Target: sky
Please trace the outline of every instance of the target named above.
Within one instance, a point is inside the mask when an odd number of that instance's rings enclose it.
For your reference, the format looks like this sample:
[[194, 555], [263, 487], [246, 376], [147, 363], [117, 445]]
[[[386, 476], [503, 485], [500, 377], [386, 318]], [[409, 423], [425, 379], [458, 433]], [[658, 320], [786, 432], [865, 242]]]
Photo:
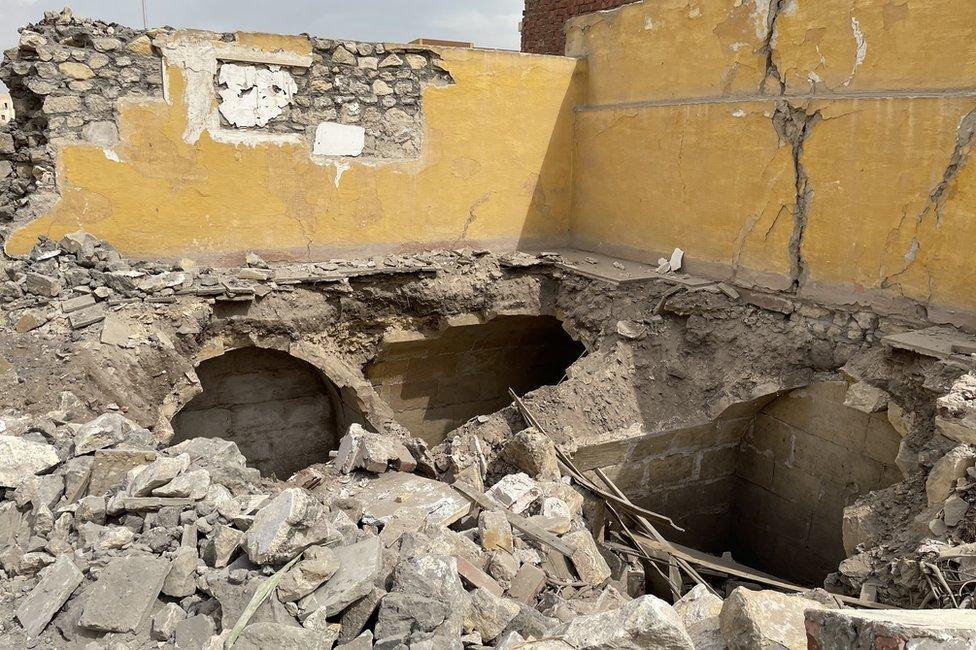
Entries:
[[[191, 27], [225, 32], [240, 30], [292, 34], [307, 33], [319, 36], [371, 41], [406, 42], [420, 37], [473, 42], [477, 46], [494, 48], [519, 49], [518, 25], [521, 15], [523, 0], [174, 0], [146, 0], [149, 26]], [[45, 10], [61, 10], [66, 0], [0, 0], [0, 50], [10, 49], [18, 42], [17, 28], [40, 18]], [[136, 27], [142, 27], [141, 0], [70, 0], [69, 4], [76, 16], [92, 17]]]

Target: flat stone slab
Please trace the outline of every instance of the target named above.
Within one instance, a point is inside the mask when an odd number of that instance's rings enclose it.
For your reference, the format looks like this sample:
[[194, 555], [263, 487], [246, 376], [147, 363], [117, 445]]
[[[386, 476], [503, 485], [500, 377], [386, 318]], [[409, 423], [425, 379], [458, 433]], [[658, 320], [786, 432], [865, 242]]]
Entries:
[[969, 355], [976, 353], [976, 339], [953, 329], [937, 327], [932, 327], [924, 329], [896, 334], [883, 337], [882, 342], [893, 348], [911, 351], [923, 355], [943, 359], [954, 358], [963, 362], [968, 361]]
[[37, 637], [85, 578], [69, 555], [60, 555], [57, 560], [43, 571], [41, 579], [28, 596], [21, 602], [16, 611], [16, 616], [23, 626], [29, 638]]
[[169, 570], [169, 562], [147, 555], [115, 558], [103, 569], [92, 589], [88, 594], [79, 622], [80, 627], [105, 632], [127, 632], [136, 630], [144, 619], [148, 617], [153, 604], [158, 596]]
[[374, 589], [374, 583], [383, 568], [383, 544], [377, 535], [352, 545], [335, 549], [335, 554], [340, 567], [333, 576], [314, 592], [300, 601], [299, 605], [305, 618], [318, 610], [324, 610], [325, 616], [330, 617], [369, 594]]
[[470, 512], [472, 503], [446, 483], [424, 478], [416, 475], [397, 472], [388, 472], [369, 482], [355, 495], [364, 505], [364, 519], [386, 523], [395, 517], [448, 526]]
[[810, 649], [849, 648], [856, 650], [874, 650], [878, 648], [938, 648], [964, 648], [976, 647], [976, 610], [873, 610], [837, 609], [819, 610], [812, 609], [805, 612], [805, 624], [808, 643]]
[[[649, 280], [661, 280], [691, 287], [698, 287], [714, 285], [715, 281], [688, 275], [684, 273], [658, 273], [655, 266], [638, 262], [571, 248], [563, 248], [546, 251], [558, 254], [563, 259], [555, 265], [565, 270], [587, 277], [617, 284], [624, 284]], [[664, 257], [670, 257], [672, 253], [667, 253]]]

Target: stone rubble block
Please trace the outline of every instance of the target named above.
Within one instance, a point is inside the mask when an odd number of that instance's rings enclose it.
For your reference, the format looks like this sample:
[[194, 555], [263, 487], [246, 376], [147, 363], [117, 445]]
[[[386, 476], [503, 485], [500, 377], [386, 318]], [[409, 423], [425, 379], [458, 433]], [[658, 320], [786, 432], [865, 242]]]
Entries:
[[551, 635], [567, 642], [571, 647], [583, 650], [695, 650], [695, 645], [674, 608], [662, 600], [652, 595], [645, 595], [609, 611], [577, 617], [552, 631]]
[[960, 377], [953, 385], [948, 393], [937, 400], [937, 407], [936, 426], [943, 435], [954, 441], [965, 444], [976, 444], [976, 373], [970, 372]]
[[151, 636], [154, 640], [166, 642], [170, 640], [174, 635], [178, 624], [186, 618], [186, 612], [178, 605], [174, 603], [167, 603], [152, 616], [151, 625]]
[[608, 564], [601, 554], [591, 534], [585, 529], [564, 535], [561, 539], [568, 544], [576, 549], [571, 558], [573, 565], [582, 582], [595, 586], [601, 584], [611, 577], [611, 571]]
[[133, 445], [152, 445], [151, 433], [117, 413], [107, 413], [96, 418], [80, 427], [75, 434], [75, 455], [82, 455], [101, 449], [114, 446], [122, 442], [126, 442]]
[[826, 609], [825, 605], [798, 595], [785, 594], [771, 590], [755, 591], [738, 586], [724, 601], [720, 615], [721, 631], [729, 650], [751, 650], [757, 648], [806, 648], [806, 636], [804, 624], [804, 612], [813, 609]]
[[505, 476], [487, 491], [487, 496], [514, 513], [519, 514], [526, 510], [542, 493], [538, 484], [524, 472]]
[[105, 632], [134, 632], [148, 616], [151, 608], [160, 592], [169, 569], [169, 562], [152, 556], [144, 555], [132, 555], [113, 559], [102, 571], [93, 587], [88, 591], [79, 621], [80, 626], [87, 629]]
[[278, 586], [279, 599], [283, 602], [297, 601], [313, 592], [323, 583], [333, 576], [339, 568], [339, 561], [334, 551], [328, 547], [318, 546], [311, 546], [305, 550], [303, 558], [288, 571], [282, 579]]
[[696, 650], [725, 650], [726, 644], [721, 631], [720, 615], [723, 605], [723, 600], [711, 592], [703, 585], [697, 585], [686, 593], [675, 603], [674, 607], [693, 642]]
[[12, 436], [0, 435], [0, 487], [13, 488], [39, 473], [49, 469], [60, 462], [56, 449], [50, 445]]
[[533, 428], [528, 428], [516, 434], [505, 447], [502, 455], [504, 460], [538, 480], [557, 480], [560, 476], [560, 470], [555, 445], [549, 436]]
[[835, 648], [849, 650], [900, 650], [904, 649], [951, 650], [976, 647], [976, 613], [972, 610], [873, 610], [851, 609], [810, 609], [805, 614], [806, 647], [810, 650], [830, 650]]
[[324, 610], [326, 616], [333, 616], [369, 593], [383, 570], [383, 546], [379, 538], [374, 536], [352, 545], [334, 549], [338, 567], [336, 573], [314, 592], [298, 602], [305, 618], [315, 611]]
[[83, 581], [84, 577], [69, 555], [60, 555], [54, 563], [42, 571], [40, 581], [18, 606], [16, 612], [17, 618], [23, 626], [28, 637], [33, 638], [37, 637]]
[[289, 488], [284, 490], [273, 500], [257, 512], [245, 538], [244, 547], [250, 560], [256, 564], [285, 564], [309, 546], [324, 543], [337, 543], [340, 535], [329, 522], [327, 510], [315, 497], [305, 490], [298, 488]]
[[485, 589], [478, 588], [470, 593], [471, 604], [464, 624], [465, 632], [478, 632], [484, 642], [491, 641], [498, 637], [515, 617], [520, 613], [521, 609], [517, 602], [494, 594]]
[[505, 513], [497, 510], [482, 510], [479, 515], [478, 522], [478, 532], [482, 548], [487, 551], [497, 549], [511, 552], [514, 547], [514, 536], [512, 527]]
[[397, 471], [410, 472], [417, 467], [413, 457], [403, 443], [393, 436], [366, 431], [360, 424], [352, 424], [347, 433], [340, 442], [334, 465], [342, 472], [348, 474], [357, 469], [378, 473], [384, 472], [391, 467]]
[[132, 496], [138, 497], [149, 496], [154, 490], [167, 484], [176, 478], [190, 466], [190, 456], [184, 453], [174, 457], [160, 457], [144, 468], [138, 473], [128, 487], [128, 493]]
[[926, 480], [926, 493], [929, 507], [941, 506], [946, 499], [954, 493], [958, 480], [965, 478], [967, 469], [976, 466], [976, 448], [966, 445], [959, 445], [950, 451], [935, 463]]

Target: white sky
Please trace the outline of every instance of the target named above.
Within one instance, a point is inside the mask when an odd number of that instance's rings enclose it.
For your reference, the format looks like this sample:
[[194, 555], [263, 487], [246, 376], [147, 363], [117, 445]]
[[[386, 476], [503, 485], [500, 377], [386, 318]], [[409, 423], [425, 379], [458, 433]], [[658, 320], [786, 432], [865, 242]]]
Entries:
[[[518, 23], [521, 17], [523, 0], [146, 0], [149, 26], [189, 27], [222, 31], [244, 30], [291, 34], [307, 33], [317, 36], [372, 41], [405, 42], [421, 37], [474, 42], [477, 46], [497, 48], [519, 49]], [[61, 10], [65, 0], [0, 0], [0, 49], [7, 49], [16, 45], [18, 28], [41, 17], [45, 10]], [[142, 27], [141, 0], [71, 0], [69, 4], [76, 15], [116, 22], [133, 27]]]

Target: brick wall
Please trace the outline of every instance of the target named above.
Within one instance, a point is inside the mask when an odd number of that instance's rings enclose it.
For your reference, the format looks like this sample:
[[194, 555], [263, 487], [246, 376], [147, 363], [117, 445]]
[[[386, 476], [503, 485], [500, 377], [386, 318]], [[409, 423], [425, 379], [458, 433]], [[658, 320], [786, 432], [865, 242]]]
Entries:
[[569, 18], [583, 14], [615, 8], [635, 0], [526, 0], [522, 24], [522, 39], [521, 48], [523, 52], [560, 55], [564, 53], [565, 45], [564, 25]]

